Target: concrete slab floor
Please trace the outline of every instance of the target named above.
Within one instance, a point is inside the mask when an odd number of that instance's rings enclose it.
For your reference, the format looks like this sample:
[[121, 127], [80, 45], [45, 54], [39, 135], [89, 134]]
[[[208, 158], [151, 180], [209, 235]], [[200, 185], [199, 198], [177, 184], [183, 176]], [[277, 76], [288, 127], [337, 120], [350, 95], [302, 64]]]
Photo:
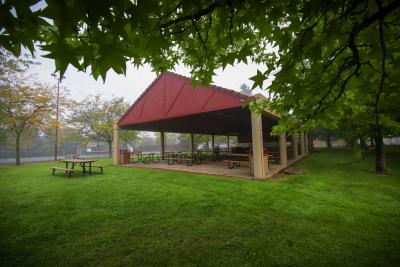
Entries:
[[133, 168], [142, 168], [155, 169], [176, 171], [194, 173], [221, 176], [234, 177], [255, 180], [266, 180], [270, 178], [274, 175], [282, 171], [289, 166], [300, 160], [308, 154], [301, 156], [296, 160], [288, 160], [288, 166], [282, 166], [278, 164], [269, 164], [268, 174], [267, 174], [266, 178], [260, 179], [255, 178], [250, 174], [250, 170], [248, 166], [242, 166], [229, 169], [226, 162], [218, 161], [204, 161], [200, 164], [193, 164], [192, 166], [188, 166], [184, 163], [168, 165], [166, 160], [164, 161], [162, 160], [158, 163], [150, 163], [146, 164], [142, 163], [137, 163], [121, 165], [120, 166], [128, 167]]

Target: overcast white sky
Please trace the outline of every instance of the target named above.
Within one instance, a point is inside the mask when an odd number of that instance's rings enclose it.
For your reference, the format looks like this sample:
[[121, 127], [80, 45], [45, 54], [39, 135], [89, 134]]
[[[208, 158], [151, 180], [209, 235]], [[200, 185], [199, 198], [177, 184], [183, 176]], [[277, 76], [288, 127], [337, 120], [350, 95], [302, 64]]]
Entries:
[[[128, 65], [127, 76], [115, 74], [112, 70], [107, 73], [105, 84], [100, 77], [97, 81], [88, 73], [78, 72], [73, 66], [69, 66], [65, 74], [65, 79], [61, 84], [68, 89], [74, 99], [81, 100], [90, 95], [100, 94], [105, 98], [109, 99], [114, 96], [123, 97], [130, 103], [134, 101], [150, 84], [156, 78], [156, 74], [151, 70], [150, 66], [147, 65], [138, 69]], [[251, 87], [253, 83], [249, 78], [255, 75], [258, 68], [265, 69], [254, 64], [247, 65], [243, 63], [228, 67], [224, 70], [217, 70], [216, 75], [213, 79], [213, 84], [230, 89], [239, 91], [241, 84], [245, 83]], [[54, 61], [40, 56], [41, 52], [36, 54], [36, 61], [40, 62], [41, 64], [33, 68], [32, 72], [36, 73], [39, 81], [56, 84], [56, 80], [50, 75], [55, 71]], [[188, 69], [183, 66], [179, 65], [173, 72], [190, 77], [190, 73]], [[262, 91], [259, 88], [254, 90], [255, 93]]]

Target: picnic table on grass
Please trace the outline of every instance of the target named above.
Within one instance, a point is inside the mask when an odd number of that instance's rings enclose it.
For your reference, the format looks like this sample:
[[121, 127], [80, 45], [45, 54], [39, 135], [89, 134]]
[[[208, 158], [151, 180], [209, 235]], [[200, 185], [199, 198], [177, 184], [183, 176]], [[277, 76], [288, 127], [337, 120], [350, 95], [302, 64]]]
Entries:
[[[56, 170], [61, 170], [63, 171], [71, 177], [71, 173], [75, 173], [76, 169], [74, 168], [79, 165], [82, 169], [82, 174], [85, 175], [85, 173], [89, 173], [91, 176], [92, 172], [92, 167], [96, 167], [100, 169], [102, 174], [103, 172], [103, 168], [102, 166], [94, 165], [92, 164], [96, 161], [95, 160], [89, 159], [82, 159], [76, 158], [72, 159], [65, 159], [61, 161], [65, 164], [65, 168], [57, 167], [50, 167], [53, 171], [53, 175], [54, 175]], [[71, 164], [70, 168], [69, 166], [70, 162]]]

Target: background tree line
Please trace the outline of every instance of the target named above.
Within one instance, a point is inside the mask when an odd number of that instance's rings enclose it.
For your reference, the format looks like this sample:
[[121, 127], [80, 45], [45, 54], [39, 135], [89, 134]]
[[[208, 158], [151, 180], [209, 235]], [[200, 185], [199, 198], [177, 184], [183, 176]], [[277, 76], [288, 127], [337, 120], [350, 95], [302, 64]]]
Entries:
[[[108, 143], [108, 152], [110, 156], [113, 137], [112, 130], [114, 122], [122, 116], [129, 106], [122, 97], [109, 100], [102, 99], [99, 95], [87, 97], [80, 102], [70, 98], [67, 88], [62, 88], [59, 97], [59, 120], [56, 120], [56, 86], [39, 82], [34, 75], [29, 73], [29, 68], [36, 63], [27, 56], [17, 58], [4, 50], [0, 54], [0, 125], [1, 133], [0, 137], [1, 143], [10, 145], [8, 141], [12, 138], [15, 149], [16, 165], [20, 165], [21, 138], [28, 139], [35, 136], [48, 136], [54, 140], [56, 128], [62, 128], [63, 139], [79, 137], [80, 141], [89, 140], [102, 141]], [[138, 135], [133, 131], [122, 131], [121, 138], [123, 142], [133, 142]]]

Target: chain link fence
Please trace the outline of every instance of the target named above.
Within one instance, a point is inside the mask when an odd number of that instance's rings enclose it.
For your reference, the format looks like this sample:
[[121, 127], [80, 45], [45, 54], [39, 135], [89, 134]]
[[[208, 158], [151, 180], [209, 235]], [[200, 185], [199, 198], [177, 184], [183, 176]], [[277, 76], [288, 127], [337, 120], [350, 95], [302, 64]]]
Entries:
[[[22, 138], [20, 145], [20, 152], [21, 162], [32, 162], [49, 161], [54, 160], [54, 141], [51, 137], [45, 136], [38, 136], [36, 137]], [[58, 145], [58, 159], [62, 159], [67, 157], [67, 155], [80, 155], [83, 157], [109, 157], [108, 144], [105, 142], [89, 140], [85, 142], [81, 142], [74, 140], [60, 142]], [[0, 145], [0, 163], [7, 163], [11, 164], [15, 163], [16, 153], [16, 145], [12, 143], [13, 139], [9, 138], [4, 144]]]

